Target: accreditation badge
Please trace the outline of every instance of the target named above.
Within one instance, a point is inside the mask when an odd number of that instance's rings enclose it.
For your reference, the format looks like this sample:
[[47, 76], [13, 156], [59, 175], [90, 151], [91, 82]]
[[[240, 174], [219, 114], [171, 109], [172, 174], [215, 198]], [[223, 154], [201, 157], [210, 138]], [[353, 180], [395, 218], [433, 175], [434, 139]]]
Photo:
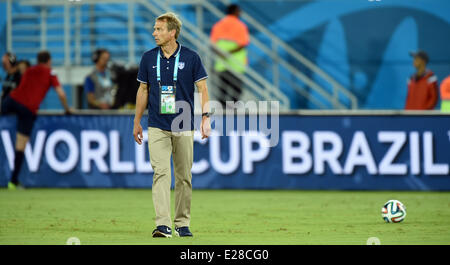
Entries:
[[175, 90], [173, 86], [161, 86], [160, 95], [160, 114], [176, 114], [175, 97]]

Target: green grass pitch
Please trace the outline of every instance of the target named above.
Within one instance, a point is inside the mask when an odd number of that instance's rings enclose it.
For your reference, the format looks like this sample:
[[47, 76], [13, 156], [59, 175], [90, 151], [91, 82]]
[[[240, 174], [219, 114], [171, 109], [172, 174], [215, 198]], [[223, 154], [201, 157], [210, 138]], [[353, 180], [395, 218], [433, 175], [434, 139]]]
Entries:
[[[376, 237], [384, 244], [450, 244], [450, 192], [438, 192], [312, 191], [277, 191], [217, 190], [194, 190], [191, 214], [191, 230], [194, 234], [194, 238], [152, 238], [151, 233], [154, 228], [154, 212], [152, 202], [151, 190], [145, 189], [132, 190], [124, 189], [33, 189], [13, 191], [0, 188], [0, 244], [45, 244], [64, 245], [69, 237], [78, 237], [83, 245], [94, 244], [164, 244], [188, 245], [269, 244], [349, 244], [364, 245], [369, 237]], [[381, 217], [381, 206], [390, 199], [397, 199], [404, 203], [407, 208], [407, 215], [403, 223], [385, 224]], [[172, 207], [174, 201], [172, 191]]]

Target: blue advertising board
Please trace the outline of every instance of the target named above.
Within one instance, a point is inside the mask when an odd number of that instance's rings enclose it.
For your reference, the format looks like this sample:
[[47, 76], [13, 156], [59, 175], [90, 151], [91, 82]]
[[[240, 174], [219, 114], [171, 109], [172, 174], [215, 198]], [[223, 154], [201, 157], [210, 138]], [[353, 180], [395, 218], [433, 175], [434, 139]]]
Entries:
[[[440, 115], [280, 115], [276, 123], [272, 121], [273, 130], [270, 135], [259, 130], [230, 131], [226, 133], [213, 132], [209, 139], [202, 139], [197, 131], [194, 146], [193, 189], [308, 189], [341, 190], [450, 190], [450, 115]], [[70, 116], [50, 115], [40, 115], [37, 120], [29, 143], [25, 151], [25, 161], [20, 174], [20, 180], [27, 187], [147, 188], [151, 188], [153, 172], [149, 160], [146, 132], [143, 145], [136, 144], [133, 137], [133, 115], [74, 115]], [[14, 160], [14, 146], [16, 119], [11, 116], [0, 116], [0, 186], [6, 186]], [[245, 116], [245, 122], [249, 125], [251, 117]], [[147, 125], [144, 116], [142, 124]], [[235, 123], [240, 118], [233, 117]]]

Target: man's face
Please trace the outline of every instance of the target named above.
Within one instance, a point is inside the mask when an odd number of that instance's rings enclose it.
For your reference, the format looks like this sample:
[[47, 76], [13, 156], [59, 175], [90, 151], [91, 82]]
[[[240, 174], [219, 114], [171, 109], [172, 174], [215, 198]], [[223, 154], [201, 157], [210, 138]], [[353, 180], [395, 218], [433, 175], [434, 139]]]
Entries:
[[418, 69], [424, 67], [426, 63], [425, 62], [421, 57], [416, 56], [415, 58], [414, 56], [413, 65], [416, 69]]
[[97, 64], [103, 67], [105, 67], [107, 64], [110, 58], [110, 56], [109, 52], [102, 52], [98, 60]]
[[158, 20], [155, 22], [153, 36], [157, 45], [159, 46], [163, 46], [173, 39], [175, 36], [175, 30], [169, 31], [168, 32], [167, 25], [167, 21]]
[[22, 62], [17, 65], [17, 66], [21, 74], [24, 74], [26, 70], [28, 67], [25, 62]]
[[2, 58], [2, 65], [5, 70], [5, 71], [9, 71], [10, 70], [12, 66], [11, 63], [10, 63], [7, 55], [4, 55]]

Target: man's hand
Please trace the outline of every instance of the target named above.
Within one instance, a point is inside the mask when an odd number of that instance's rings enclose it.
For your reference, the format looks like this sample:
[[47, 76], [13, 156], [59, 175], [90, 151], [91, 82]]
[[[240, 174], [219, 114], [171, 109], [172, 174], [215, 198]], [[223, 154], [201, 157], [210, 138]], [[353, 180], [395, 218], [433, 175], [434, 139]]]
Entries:
[[99, 103], [99, 108], [104, 110], [105, 109], [110, 109], [111, 107], [109, 104], [105, 103]]
[[75, 109], [69, 108], [65, 110], [64, 115], [70, 115], [74, 114], [75, 111], [73, 110]]
[[208, 138], [209, 137], [211, 133], [211, 129], [210, 118], [205, 116], [203, 116], [201, 124], [200, 129], [202, 137], [202, 139]]
[[134, 138], [136, 142], [140, 145], [142, 144], [143, 138], [143, 129], [139, 121], [137, 124], [136, 122], [134, 123], [133, 134]]

